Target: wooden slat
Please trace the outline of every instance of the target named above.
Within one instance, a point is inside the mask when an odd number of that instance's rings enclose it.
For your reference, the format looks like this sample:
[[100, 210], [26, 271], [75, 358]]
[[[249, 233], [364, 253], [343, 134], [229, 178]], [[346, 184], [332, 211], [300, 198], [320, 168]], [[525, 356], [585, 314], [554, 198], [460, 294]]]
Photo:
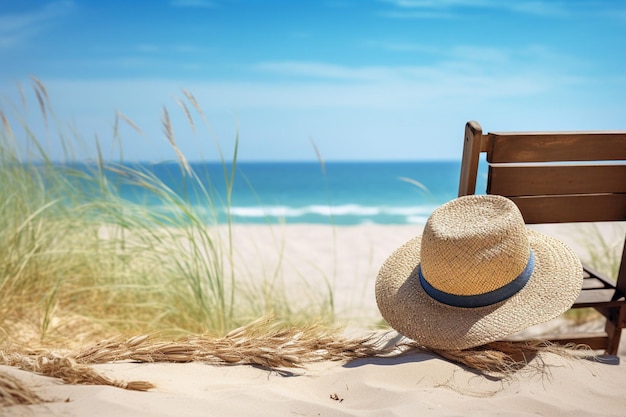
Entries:
[[626, 165], [584, 165], [514, 166], [501, 165], [489, 167], [489, 180], [487, 192], [491, 194], [497, 194], [506, 196], [559, 195], [597, 193], [626, 193]]
[[534, 197], [511, 197], [522, 213], [524, 220], [527, 224], [548, 223], [583, 222], [616, 221], [626, 221], [626, 194], [600, 194], [595, 195], [548, 196]]
[[606, 288], [606, 287], [603, 282], [596, 279], [588, 278], [583, 280], [583, 285], [582, 289], [584, 290], [591, 289], [601, 289]]
[[616, 277], [609, 277], [607, 274], [601, 273], [594, 268], [590, 266], [586, 263], [583, 263], [583, 275], [586, 281], [596, 281], [600, 284], [604, 284], [604, 286], [608, 287], [615, 288]]
[[626, 294], [626, 242], [625, 240], [622, 255], [620, 267], [618, 273], [616, 288], [622, 293]]
[[583, 290], [588, 289], [616, 288], [615, 286], [615, 282], [609, 282], [605, 281], [601, 278], [584, 276], [583, 273]]
[[583, 290], [580, 294], [573, 306], [573, 308], [582, 308], [602, 306], [603, 307], [616, 307], [624, 304], [624, 297], [619, 298], [616, 300], [612, 300], [615, 293], [615, 289], [592, 289], [588, 290]]
[[487, 158], [488, 162], [500, 163], [515, 162], [583, 161], [618, 160], [626, 160], [626, 131], [619, 132], [594, 132], [552, 133], [488, 133], [493, 143], [493, 151], [488, 153]]
[[481, 153], [482, 128], [477, 122], [471, 121], [466, 123], [464, 140], [464, 144], [458, 195], [463, 196], [475, 193], [476, 183], [480, 151]]

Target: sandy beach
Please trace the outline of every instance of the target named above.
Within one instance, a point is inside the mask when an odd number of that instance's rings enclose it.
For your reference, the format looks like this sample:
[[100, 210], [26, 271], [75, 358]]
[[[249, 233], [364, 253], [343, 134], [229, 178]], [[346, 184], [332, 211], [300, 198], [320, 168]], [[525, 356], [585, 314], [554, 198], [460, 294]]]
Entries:
[[97, 366], [98, 370], [126, 379], [148, 379], [157, 384], [157, 388], [148, 392], [136, 392], [104, 386], [69, 386], [50, 379], [11, 369], [3, 369], [27, 382], [47, 397], [59, 401], [40, 405], [13, 407], [3, 410], [6, 416], [48, 415], [71, 416], [260, 416], [538, 416], [623, 416], [623, 394], [626, 387], [626, 366], [585, 362], [572, 363], [554, 356], [543, 358], [551, 366], [545, 375], [521, 375], [509, 381], [492, 381], [428, 354], [414, 353], [391, 359], [360, 359], [347, 364], [322, 363], [281, 375], [276, 372], [245, 366], [222, 367], [199, 364], [119, 364]]
[[[486, 377], [425, 351], [410, 351], [398, 356], [358, 359], [348, 362], [323, 362], [310, 364], [302, 368], [265, 369], [246, 365], [220, 366], [197, 363], [110, 363], [93, 366], [99, 372], [118, 380], [145, 380], [157, 387], [144, 393], [106, 386], [65, 385], [58, 380], [3, 366], [0, 371], [12, 375], [33, 389], [41, 397], [52, 402], [27, 406], [14, 406], [0, 409], [0, 414], [8, 416], [56, 415], [65, 416], [190, 416], [210, 415], [229, 416], [402, 416], [409, 415], [444, 416], [623, 416], [626, 387], [626, 345], [622, 339], [620, 356], [592, 360], [568, 359], [552, 354], [544, 354], [531, 360], [527, 367], [504, 379]], [[393, 250], [422, 231], [422, 226], [391, 226], [369, 225], [336, 227], [303, 225], [284, 226], [236, 226], [234, 230], [235, 266], [254, 275], [269, 276], [280, 265], [279, 278], [296, 298], [305, 286], [312, 288], [332, 287], [337, 319], [347, 325], [346, 334], [367, 334], [381, 321], [374, 297], [374, 284], [378, 268]], [[579, 227], [567, 225], [563, 227], [541, 226], [540, 231], [560, 237], [578, 252], [585, 250]], [[526, 331], [536, 336], [549, 331], [556, 332], [575, 326], [561, 318], [549, 323]], [[623, 240], [623, 225], [606, 228], [612, 239]], [[394, 331], [376, 330], [391, 343], [399, 337]], [[585, 323], [586, 328], [601, 329], [602, 323]], [[544, 367], [542, 372], [533, 371], [537, 367]]]

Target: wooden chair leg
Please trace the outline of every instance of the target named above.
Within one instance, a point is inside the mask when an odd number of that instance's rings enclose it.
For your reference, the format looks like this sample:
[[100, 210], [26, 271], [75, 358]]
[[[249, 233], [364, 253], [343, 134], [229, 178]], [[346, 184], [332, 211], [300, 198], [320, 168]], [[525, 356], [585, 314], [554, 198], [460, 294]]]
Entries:
[[605, 328], [608, 338], [606, 352], [609, 355], [617, 355], [620, 343], [621, 334], [623, 325], [626, 321], [626, 306], [622, 306], [612, 310], [607, 319]]

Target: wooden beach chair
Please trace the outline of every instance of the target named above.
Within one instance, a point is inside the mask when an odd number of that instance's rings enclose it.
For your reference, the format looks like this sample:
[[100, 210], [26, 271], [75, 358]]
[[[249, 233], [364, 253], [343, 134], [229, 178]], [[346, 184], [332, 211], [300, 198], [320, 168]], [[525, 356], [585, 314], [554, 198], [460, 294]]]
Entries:
[[[519, 208], [527, 224], [552, 223], [626, 221], [626, 131], [606, 132], [549, 132], [483, 133], [480, 125], [473, 120], [466, 124], [460, 179], [459, 196], [474, 194], [481, 152], [485, 154], [488, 165], [487, 194], [497, 194], [510, 198]], [[596, 350], [604, 349], [607, 354], [614, 356], [617, 352], [622, 328], [626, 327], [626, 243], [616, 280], [604, 276], [584, 265], [584, 280], [583, 289], [573, 308], [593, 307], [606, 318], [605, 334], [571, 334], [553, 341], [561, 343], [583, 343]]]

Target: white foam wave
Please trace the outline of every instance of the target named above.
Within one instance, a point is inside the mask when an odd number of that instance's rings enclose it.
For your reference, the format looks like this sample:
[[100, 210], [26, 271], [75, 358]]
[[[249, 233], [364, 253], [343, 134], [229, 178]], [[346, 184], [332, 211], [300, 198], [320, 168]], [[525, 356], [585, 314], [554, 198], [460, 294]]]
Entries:
[[406, 222], [412, 224], [424, 224], [427, 222], [428, 218], [427, 216], [409, 216], [406, 218]]
[[356, 216], [360, 217], [385, 216], [401, 216], [406, 217], [409, 222], [423, 222], [435, 207], [425, 206], [399, 207], [388, 207], [366, 206], [355, 204], [346, 204], [337, 206], [323, 205], [312, 205], [301, 207], [292, 207], [280, 205], [272, 206], [231, 207], [230, 213], [235, 216], [255, 218], [264, 217], [278, 217], [282, 218], [293, 217], [300, 217], [308, 215], [333, 216]]

